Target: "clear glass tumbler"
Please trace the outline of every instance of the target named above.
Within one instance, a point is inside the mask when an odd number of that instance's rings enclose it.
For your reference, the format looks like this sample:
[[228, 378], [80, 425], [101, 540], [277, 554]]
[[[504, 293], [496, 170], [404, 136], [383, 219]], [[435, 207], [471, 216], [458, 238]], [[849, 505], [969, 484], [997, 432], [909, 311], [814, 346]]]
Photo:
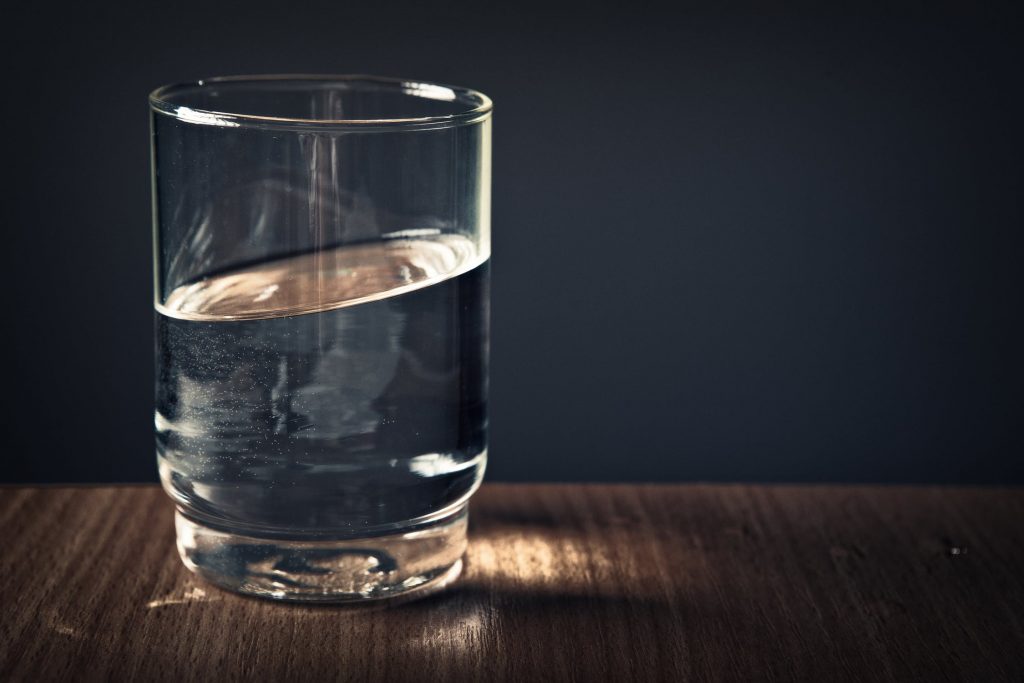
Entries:
[[337, 601], [370, 599], [440, 588], [458, 575], [466, 545], [467, 501], [481, 481], [486, 463], [489, 292], [491, 103], [485, 95], [461, 87], [363, 76], [261, 76], [220, 78], [163, 87], [151, 93], [156, 329], [156, 447], [162, 485], [175, 501], [178, 549], [185, 564], [201, 576], [235, 591], [280, 599]]

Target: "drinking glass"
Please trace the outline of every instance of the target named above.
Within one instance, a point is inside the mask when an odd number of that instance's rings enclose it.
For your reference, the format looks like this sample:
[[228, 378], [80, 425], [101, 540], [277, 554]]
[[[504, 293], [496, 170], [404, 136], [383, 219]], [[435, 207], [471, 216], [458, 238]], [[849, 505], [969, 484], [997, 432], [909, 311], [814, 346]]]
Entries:
[[357, 601], [439, 589], [458, 575], [466, 546], [467, 502], [482, 480], [487, 456], [487, 382], [489, 298], [491, 101], [480, 92], [439, 84], [361, 76], [259, 76], [219, 78], [162, 87], [151, 94], [156, 334], [156, 448], [162, 485], [175, 502], [178, 551], [188, 568], [216, 584], [244, 593], [286, 600]]

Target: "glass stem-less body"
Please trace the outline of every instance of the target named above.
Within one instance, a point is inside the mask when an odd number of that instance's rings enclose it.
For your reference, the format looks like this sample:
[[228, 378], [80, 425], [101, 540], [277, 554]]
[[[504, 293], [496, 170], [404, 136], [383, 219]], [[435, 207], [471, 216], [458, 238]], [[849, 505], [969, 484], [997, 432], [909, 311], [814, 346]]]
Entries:
[[[457, 575], [465, 547], [466, 503], [483, 476], [486, 461], [489, 244], [486, 205], [489, 177], [489, 117], [462, 117], [467, 103], [487, 104], [485, 98], [465, 90], [463, 108], [432, 116], [437, 127], [422, 130], [420, 119], [363, 129], [360, 121], [310, 119], [332, 96], [356, 108], [368, 96], [358, 81], [335, 78], [310, 82], [276, 79], [268, 82], [288, 94], [303, 93], [285, 131], [241, 115], [235, 127], [196, 121], [195, 106], [182, 122], [179, 103], [170, 114], [154, 105], [154, 148], [157, 221], [157, 360], [156, 441], [161, 480], [177, 504], [178, 547], [187, 566], [219, 584], [243, 592], [286, 599], [360, 600], [440, 587]], [[247, 165], [217, 179], [238, 195], [227, 200], [200, 187], [190, 193], [161, 176], [161, 157], [189, 146], [191, 132], [202, 142], [214, 133], [220, 155], [250, 142], [278, 153], [263, 174]], [[407, 83], [371, 81], [371, 91], [398, 97], [387, 106], [408, 108], [423, 98]], [[279, 100], [264, 81], [226, 81], [245, 84], [235, 106]], [[196, 144], [194, 169], [231, 165], [223, 157], [204, 159], [210, 145]], [[443, 170], [439, 176], [415, 177], [423, 165]], [[238, 223], [240, 212], [257, 223]]]

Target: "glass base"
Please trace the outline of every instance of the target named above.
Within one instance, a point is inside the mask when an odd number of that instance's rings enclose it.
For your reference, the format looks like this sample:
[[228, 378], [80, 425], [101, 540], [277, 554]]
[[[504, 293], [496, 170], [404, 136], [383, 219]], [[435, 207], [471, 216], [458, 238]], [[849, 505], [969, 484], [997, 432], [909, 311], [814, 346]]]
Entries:
[[438, 591], [457, 578], [462, 568], [462, 557], [466, 549], [467, 509], [465, 504], [453, 513], [439, 520], [387, 535], [341, 540], [302, 540], [258, 537], [209, 526], [198, 521], [180, 508], [176, 512], [177, 547], [184, 564], [201, 577], [224, 588], [244, 594], [286, 601], [319, 602], [358, 602], [402, 596], [418, 597]]

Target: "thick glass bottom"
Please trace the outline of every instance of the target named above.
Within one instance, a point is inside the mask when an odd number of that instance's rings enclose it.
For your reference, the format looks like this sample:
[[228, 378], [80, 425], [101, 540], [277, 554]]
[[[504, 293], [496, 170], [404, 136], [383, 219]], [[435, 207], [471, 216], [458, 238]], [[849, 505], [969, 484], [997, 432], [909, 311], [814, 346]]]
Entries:
[[205, 524], [178, 508], [176, 515], [177, 543], [179, 554], [187, 567], [208, 581], [235, 592], [277, 600], [311, 602], [358, 602], [403, 596], [423, 596], [442, 589], [459, 576], [466, 547], [467, 507], [463, 505], [453, 513], [439, 520], [386, 535], [350, 539], [304, 540], [259, 537]]

